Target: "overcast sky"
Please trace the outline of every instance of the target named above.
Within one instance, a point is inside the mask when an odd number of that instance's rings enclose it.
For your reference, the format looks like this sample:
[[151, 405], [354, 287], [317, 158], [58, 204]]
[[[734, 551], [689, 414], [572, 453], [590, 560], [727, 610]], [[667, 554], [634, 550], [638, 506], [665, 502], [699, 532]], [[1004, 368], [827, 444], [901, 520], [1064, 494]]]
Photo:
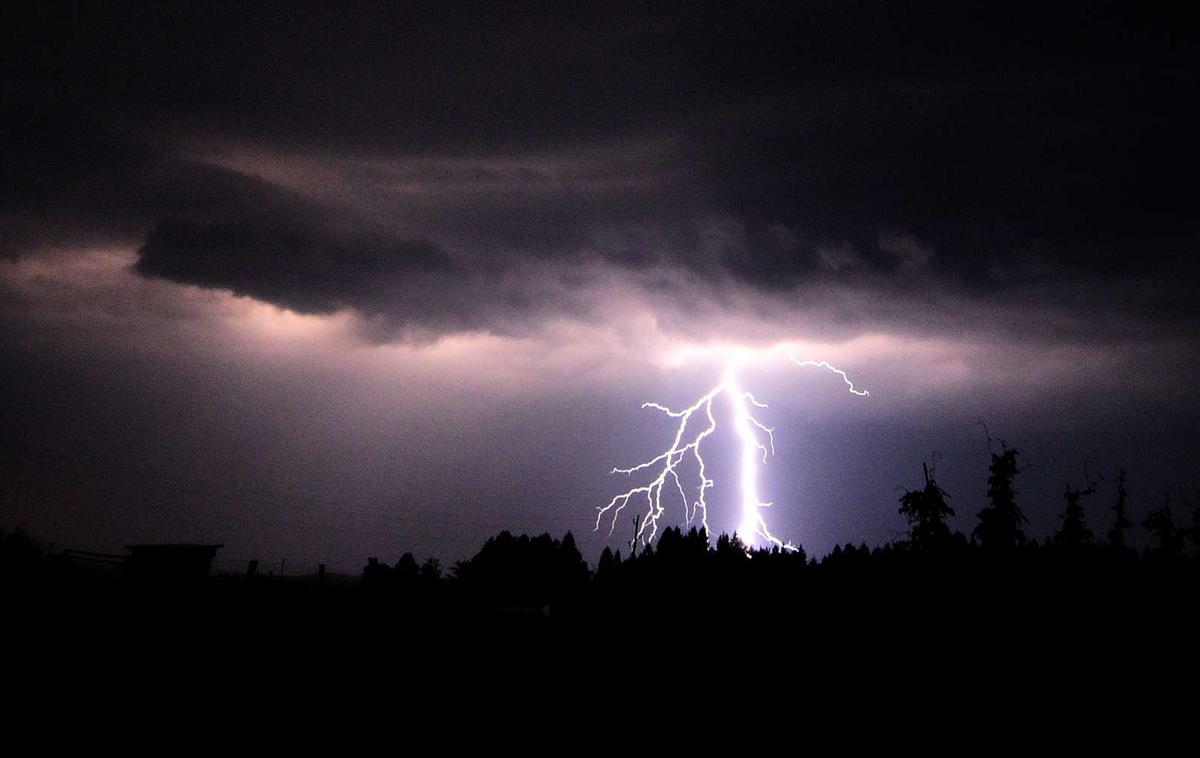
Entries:
[[[775, 432], [777, 452], [760, 474], [774, 531], [820, 555], [839, 542], [881, 543], [904, 535], [897, 488], [919, 486], [922, 461], [932, 462], [966, 532], [984, 500], [989, 431], [1022, 452], [1021, 503], [1038, 538], [1054, 530], [1065, 483], [1107, 477], [1087, 506], [1095, 531], [1107, 530], [1117, 466], [1127, 467], [1138, 520], [1171, 490], [1196, 500], [1200, 405], [1197, 401], [1197, 33], [1191, 21], [1139, 3], [919, 3], [917, 9], [861, 2], [472, 4], [444, 3], [49, 4], [4, 8], [0, 171], [1, 526], [23, 526], [59, 546], [112, 550], [139, 541], [224, 542], [220, 560], [359, 568], [367, 555], [464, 558], [496, 530], [574, 532], [589, 559], [628, 540], [630, 510], [613, 537], [591, 531], [596, 508], [630, 485], [608, 471], [653, 457], [671, 443], [673, 424], [640, 403], [690, 404], [723, 375], [703, 347], [793, 344], [804, 358], [832, 361], [872, 394], [857, 398], [832, 373], [767, 361], [740, 375]], [[720, 530], [737, 526], [735, 444], [726, 430], [711, 439], [711, 523]], [[683, 505], [671, 503], [666, 523], [682, 522]]]

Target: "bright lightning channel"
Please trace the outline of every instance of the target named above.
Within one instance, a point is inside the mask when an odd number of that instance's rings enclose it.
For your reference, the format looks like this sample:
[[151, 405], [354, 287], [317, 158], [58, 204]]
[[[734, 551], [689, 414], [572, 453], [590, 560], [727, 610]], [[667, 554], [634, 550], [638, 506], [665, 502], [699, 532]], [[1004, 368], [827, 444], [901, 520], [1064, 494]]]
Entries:
[[[737, 374], [746, 351], [738, 351], [728, 358], [720, 382], [691, 405], [681, 410], [673, 410], [659, 403], [647, 402], [641, 407], [656, 410], [677, 421], [673, 442], [666, 451], [647, 461], [628, 468], [614, 468], [612, 472], [630, 476], [644, 472], [656, 474], [650, 482], [615, 496], [608, 504], [597, 509], [596, 526], [597, 531], [605, 516], [610, 515], [610, 536], [621, 512], [634, 499], [645, 497], [647, 511], [639, 521], [635, 538], [644, 544], [654, 540], [664, 511], [663, 490], [677, 492], [683, 503], [686, 523], [699, 522], [709, 535], [707, 491], [715, 484], [707, 475], [701, 445], [718, 427], [713, 410], [714, 400], [723, 396], [732, 408], [732, 423], [739, 445], [741, 519], [737, 533], [749, 547], [757, 538], [786, 550], [795, 550], [794, 544], [782, 540], [771, 532], [764, 517], [764, 510], [771, 507], [771, 503], [762, 501], [758, 489], [758, 470], [774, 452], [774, 430], [757, 419], [751, 409], [768, 407], [741, 387]], [[851, 394], [866, 397], [870, 392], [856, 388], [845, 372], [825, 361], [800, 360], [786, 348], [778, 346], [765, 352], [782, 351], [796, 366], [823, 368], [840, 376]], [[687, 458], [695, 461], [698, 481], [685, 487], [680, 468]], [[688, 431], [697, 417], [701, 428], [689, 436]], [[688, 497], [689, 488], [695, 497]]]

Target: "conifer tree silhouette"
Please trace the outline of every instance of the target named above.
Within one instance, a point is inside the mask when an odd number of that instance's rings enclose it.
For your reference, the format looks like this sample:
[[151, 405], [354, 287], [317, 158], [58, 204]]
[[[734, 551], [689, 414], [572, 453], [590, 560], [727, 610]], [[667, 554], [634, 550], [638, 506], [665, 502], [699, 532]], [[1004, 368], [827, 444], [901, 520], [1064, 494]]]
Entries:
[[1169, 493], [1165, 496], [1162, 508], [1150, 512], [1142, 525], [1153, 534], [1158, 542], [1158, 553], [1165, 557], [1174, 557], [1180, 555], [1184, 548], [1184, 536], [1176, 526], [1170, 508], [1170, 497]]
[[1090, 485], [1085, 489], [1073, 489], [1069, 483], [1066, 486], [1065, 499], [1067, 504], [1063, 514], [1059, 517], [1063, 524], [1053, 538], [1054, 545], [1074, 549], [1091, 545], [1094, 540], [1094, 535], [1086, 523], [1086, 519], [1081, 502], [1083, 497], [1094, 493], [1094, 486]]
[[991, 549], [1011, 549], [1024, 544], [1025, 536], [1019, 526], [1028, 521], [1016, 503], [1013, 481], [1020, 471], [1017, 461], [1019, 453], [1002, 442], [1001, 454], [992, 453], [989, 467], [988, 488], [987, 492], [990, 504], [978, 513], [979, 523], [971, 534], [983, 547]]
[[1115, 516], [1113, 525], [1107, 535], [1108, 544], [1114, 548], [1121, 550], [1128, 548], [1126, 532], [1133, 527], [1133, 523], [1129, 520], [1127, 513], [1128, 495], [1126, 484], [1126, 473], [1125, 469], [1120, 469], [1118, 474], [1117, 487], [1117, 502], [1112, 508]]
[[930, 474], [927, 465], [923, 464], [923, 468], [925, 483], [923, 489], [906, 491], [899, 499], [900, 505], [899, 512], [905, 516], [910, 528], [910, 540], [914, 550], [928, 550], [944, 543], [952, 534], [945, 520], [955, 513], [945, 502], [949, 495], [937, 485], [936, 481]]

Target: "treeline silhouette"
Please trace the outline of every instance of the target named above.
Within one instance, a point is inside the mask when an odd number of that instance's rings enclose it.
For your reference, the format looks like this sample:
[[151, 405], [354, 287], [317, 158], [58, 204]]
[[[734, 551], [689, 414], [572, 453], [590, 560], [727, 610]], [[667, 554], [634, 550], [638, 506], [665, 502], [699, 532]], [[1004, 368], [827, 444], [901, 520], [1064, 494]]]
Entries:
[[[1016, 481], [1021, 469], [1018, 450], [1003, 445], [991, 454], [987, 480], [987, 501], [969, 535], [950, 529], [950, 497], [926, 466], [923, 487], [900, 494], [897, 511], [908, 521], [908, 538], [877, 547], [840, 545], [823, 558], [809, 558], [803, 549], [750, 548], [736, 536], [720, 535], [714, 541], [701, 529], [666, 528], [652, 544], [633, 543], [627, 553], [605, 547], [593, 571], [580, 553], [571, 532], [560, 538], [502, 533], [487, 540], [476, 555], [445, 570], [436, 558], [420, 562], [408, 552], [393, 564], [371, 557], [356, 584], [335, 584], [341, 595], [376, 612], [429, 619], [439, 616], [605, 618], [690, 616], [741, 618], [746, 613], [769, 613], [785, 616], [809, 615], [815, 610], [899, 618], [917, 613], [939, 615], [951, 606], [966, 614], [1019, 609], [1061, 617], [1069, 611], [1122, 614], [1136, 610], [1162, 612], [1193, 591], [1200, 551], [1200, 509], [1193, 510], [1190, 525], [1177, 525], [1169, 500], [1141, 521], [1153, 541], [1140, 552], [1133, 549], [1126, 473], [1118, 472], [1112, 520], [1103, 539], [1097, 539], [1085, 516], [1083, 501], [1095, 494], [1098, 479], [1065, 488], [1058, 530], [1040, 542], [1026, 535], [1027, 520], [1018, 504]], [[0, 584], [9, 591], [84, 590], [102, 587], [144, 594], [152, 589], [157, 599], [185, 596], [252, 598], [255, 605], [301, 604], [336, 588], [331, 581], [287, 582], [252, 575], [215, 577], [200, 588], [144, 581], [96, 581], [95, 567], [83, 568], [62, 554], [48, 553], [22, 531], [0, 531]]]
[[1016, 602], [1062, 609], [1089, 603], [1112, 604], [1124, 592], [1134, 604], [1162, 595], [1195, 576], [1200, 545], [1200, 510], [1194, 512], [1190, 526], [1177, 526], [1168, 501], [1142, 521], [1154, 542], [1139, 552], [1132, 548], [1126, 473], [1118, 473], [1112, 524], [1100, 541], [1087, 523], [1082, 501], [1096, 492], [1096, 480], [1079, 487], [1066, 486], [1059, 528], [1041, 542], [1025, 534], [1026, 518], [1017, 502], [1018, 450], [1006, 447], [991, 454], [987, 480], [987, 501], [969, 535], [950, 529], [950, 497], [926, 467], [923, 488], [905, 491], [898, 499], [898, 512], [908, 521], [908, 538], [873, 548], [845, 543], [820, 559], [809, 558], [803, 549], [749, 548], [735, 536], [721, 535], [714, 541], [700, 529], [666, 528], [652, 544], [634, 544], [627, 554], [606, 547], [590, 572], [569, 531], [561, 541], [544, 534], [534, 538], [503, 533], [487, 541], [475, 557], [455, 564], [445, 577], [435, 561], [420, 567], [410, 553], [392, 567], [373, 559], [363, 572], [363, 588], [376, 596], [425, 608], [439, 600], [504, 613], [624, 614], [631, 611], [659, 614], [742, 612], [747, 603], [785, 613], [809, 602], [834, 602], [849, 591], [855, 598], [870, 598], [876, 609], [894, 606], [898, 596], [909, 609], [931, 599], [965, 608]]
[[[591, 568], [569, 532], [560, 538], [501, 533], [487, 540], [475, 555], [450, 566], [404, 553], [395, 562], [370, 557], [358, 577], [262, 575], [253, 561], [248, 571], [185, 581], [178, 573], [156, 579], [149, 565], [137, 572], [103, 554], [47, 550], [23, 531], [0, 531], [0, 597], [11, 647], [32, 661], [62, 661], [59, 670], [74, 678], [99, 666], [105, 680], [120, 680], [132, 666], [142, 672], [158, 671], [161, 661], [191, 662], [189, 682], [219, 700], [220, 671], [268, 671], [280, 680], [331, 681], [348, 671], [380, 677], [371, 692], [379, 696], [419, 674], [434, 682], [458, 682], [452, 671], [487, 672], [496, 683], [575, 675], [576, 681], [612, 689], [652, 679], [701, 687], [717, 666], [731, 683], [753, 675], [819, 676], [843, 701], [866, 692], [899, 697], [926, 682], [960, 689], [967, 680], [995, 695], [1000, 685], [1040, 672], [1085, 691], [1097, 680], [1129, 687], [1149, 672], [1166, 682], [1195, 669], [1196, 590], [1200, 572], [1200, 530], [1177, 521], [1174, 505], [1165, 501], [1142, 519], [1132, 517], [1126, 477], [1120, 473], [1103, 539], [1088, 525], [1083, 504], [1096, 494], [1096, 480], [1065, 488], [1058, 529], [1040, 541], [1029, 536], [1018, 493], [1019, 453], [1006, 447], [992, 454], [987, 477], [987, 502], [968, 534], [951, 529], [952, 499], [927, 468], [921, 488], [902, 492], [893, 506], [909, 525], [906, 538], [878, 546], [845, 544], [816, 559], [802, 549], [748, 548], [734, 534], [711, 537], [698, 528], [665, 528], [652, 543], [605, 549]], [[674, 659], [660, 676], [653, 667]]]

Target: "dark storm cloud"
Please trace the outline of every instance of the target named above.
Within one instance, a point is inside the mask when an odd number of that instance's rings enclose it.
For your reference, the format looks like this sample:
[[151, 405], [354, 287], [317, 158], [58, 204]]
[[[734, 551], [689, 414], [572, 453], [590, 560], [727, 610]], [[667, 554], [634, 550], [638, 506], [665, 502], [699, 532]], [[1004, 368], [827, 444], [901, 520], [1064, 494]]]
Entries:
[[[118, 239], [143, 249], [139, 272], [243, 293], [306, 312], [349, 307], [365, 314], [436, 329], [485, 328], [573, 307], [560, 275], [537, 268], [599, 261], [629, 273], [682, 268], [721, 288], [724, 280], [783, 297], [801, 285], [873, 292], [902, 306], [911, 297], [990, 302], [1053, 286], [1050, 300], [1081, 312], [1118, 308], [1157, 322], [1189, 321], [1186, 282], [1196, 281], [1197, 220], [1189, 205], [1197, 167], [1195, 29], [1185, 20], [1129, 4], [924, 4], [917, 8], [834, 2], [745, 6], [726, 3], [503, 8], [489, 4], [372, 4], [39, 6], [9, 11], [5, 96], [5, 252]], [[215, 144], [246, 144], [283, 162], [322, 161], [336, 168], [349, 196], [334, 196], [318, 181], [281, 183], [254, 176], [253, 166], [216, 167], [189, 154], [196, 134]], [[1103, 297], [1076, 301], [1067, 295], [1086, 285]], [[632, 145], [669, 145], [643, 157]]]
[[330, 313], [359, 305], [364, 301], [375, 303], [398, 288], [397, 278], [420, 272], [449, 270], [450, 264], [444, 252], [427, 242], [406, 241], [300, 226], [281, 228], [261, 224], [228, 222], [208, 223], [168, 220], [158, 224], [147, 240], [135, 269], [142, 274], [218, 288], [226, 288], [305, 313]]
[[254, 219], [270, 224], [290, 224], [327, 215], [330, 211], [258, 178], [185, 159], [173, 145], [162, 145], [148, 135], [113, 123], [97, 112], [23, 84], [6, 93], [2, 116], [5, 136], [4, 167], [6, 181], [0, 197], [0, 210], [5, 220], [4, 252], [11, 256], [43, 246], [73, 246], [140, 239], [159, 220], [171, 217], [232, 221]]

